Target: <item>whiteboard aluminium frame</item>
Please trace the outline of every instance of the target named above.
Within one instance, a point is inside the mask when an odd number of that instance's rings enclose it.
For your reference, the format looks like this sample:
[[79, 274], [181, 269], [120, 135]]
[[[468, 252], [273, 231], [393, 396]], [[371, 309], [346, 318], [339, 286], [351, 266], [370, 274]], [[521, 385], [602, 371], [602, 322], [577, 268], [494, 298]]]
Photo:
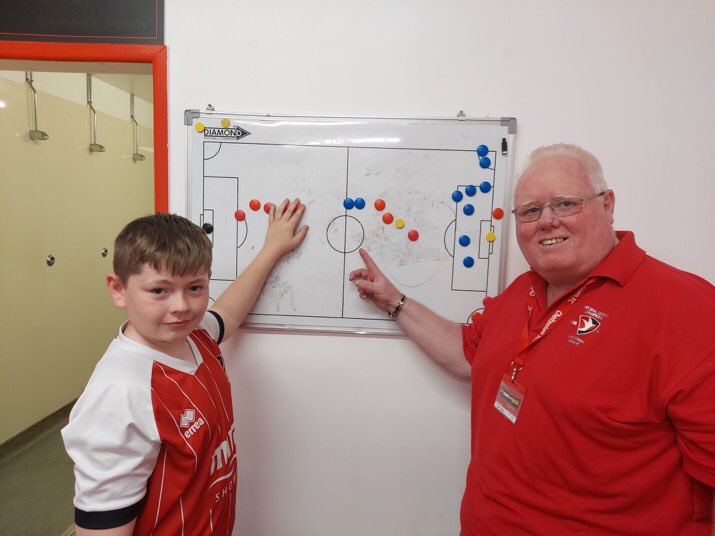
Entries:
[[[507, 194], [504, 201], [504, 220], [502, 225], [498, 280], [497, 286], [500, 294], [504, 289], [506, 277], [506, 263], [508, 254], [507, 237], [511, 230], [510, 218], [511, 212], [515, 152], [514, 148], [517, 129], [517, 120], [513, 117], [489, 118], [475, 118], [467, 117], [461, 112], [455, 117], [388, 117], [296, 115], [284, 114], [223, 112], [214, 109], [209, 103], [203, 111], [196, 109], [185, 109], [184, 114], [184, 124], [187, 128], [193, 125], [193, 120], [203, 116], [239, 117], [258, 120], [263, 119], [283, 119], [300, 121], [319, 120], [410, 121], [445, 121], [457, 123], [461, 121], [473, 123], [506, 126], [508, 135], [508, 151], [506, 155], [506, 188]], [[401, 329], [371, 328], [350, 328], [335, 326], [320, 326], [273, 323], [258, 323], [247, 321], [241, 327], [257, 331], [280, 332], [291, 331], [295, 332], [324, 333], [340, 335], [368, 335], [394, 337], [407, 337]], [[187, 129], [186, 146], [186, 200], [185, 213], [190, 215], [191, 187], [188, 172], [190, 164], [189, 159], [189, 145], [191, 140]]]

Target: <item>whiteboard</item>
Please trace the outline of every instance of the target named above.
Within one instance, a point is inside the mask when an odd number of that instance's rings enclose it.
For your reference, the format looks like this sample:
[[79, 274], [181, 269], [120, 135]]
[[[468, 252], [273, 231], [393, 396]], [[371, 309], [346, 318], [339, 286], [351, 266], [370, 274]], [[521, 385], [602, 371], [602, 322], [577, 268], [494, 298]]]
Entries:
[[246, 323], [256, 327], [306, 329], [368, 333], [400, 333], [399, 325], [367, 300], [361, 300], [348, 277], [351, 270], [364, 266], [357, 250], [364, 247], [389, 279], [411, 299], [416, 299], [450, 320], [466, 324], [483, 309], [483, 297], [496, 295], [502, 289], [503, 263], [508, 216], [507, 198], [514, 151], [516, 119], [399, 119], [260, 116], [186, 110], [187, 141], [188, 213], [191, 220], [206, 228], [214, 247], [210, 294], [214, 300], [250, 262], [263, 245], [267, 224], [266, 203], [280, 204], [283, 199], [299, 197], [306, 206], [303, 222], [311, 228], [302, 246], [278, 261]]

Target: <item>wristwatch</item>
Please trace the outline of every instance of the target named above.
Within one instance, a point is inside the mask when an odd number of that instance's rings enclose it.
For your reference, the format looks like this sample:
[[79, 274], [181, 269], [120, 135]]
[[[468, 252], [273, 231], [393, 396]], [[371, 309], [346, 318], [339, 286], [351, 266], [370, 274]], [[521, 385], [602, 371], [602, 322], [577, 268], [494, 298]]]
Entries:
[[387, 313], [389, 317], [393, 318], [393, 319], [397, 317], [405, 303], [406, 298], [405, 294], [402, 294], [399, 301], [398, 302], [395, 306], [394, 309], [390, 310], [388, 309]]

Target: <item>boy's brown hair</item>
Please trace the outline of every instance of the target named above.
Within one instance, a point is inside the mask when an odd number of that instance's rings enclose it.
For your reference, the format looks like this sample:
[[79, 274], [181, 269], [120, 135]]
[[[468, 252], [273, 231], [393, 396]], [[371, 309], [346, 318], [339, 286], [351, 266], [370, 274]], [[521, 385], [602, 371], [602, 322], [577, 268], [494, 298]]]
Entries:
[[125, 286], [131, 275], [140, 273], [146, 263], [157, 271], [166, 270], [173, 275], [195, 274], [210, 272], [212, 260], [212, 244], [204, 230], [186, 218], [171, 214], [158, 213], [153, 215], [137, 218], [125, 226], [115, 239], [114, 247], [113, 268], [114, 272]]

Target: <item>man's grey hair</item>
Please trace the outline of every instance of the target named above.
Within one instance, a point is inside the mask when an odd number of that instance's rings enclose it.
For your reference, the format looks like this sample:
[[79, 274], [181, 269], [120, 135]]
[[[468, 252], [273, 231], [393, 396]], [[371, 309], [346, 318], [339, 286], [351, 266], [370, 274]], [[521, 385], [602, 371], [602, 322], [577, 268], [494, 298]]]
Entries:
[[519, 175], [517, 185], [526, 171], [537, 162], [546, 158], [557, 156], [564, 156], [574, 158], [582, 164], [586, 172], [587, 178], [594, 189], [594, 193], [599, 193], [608, 189], [600, 162], [593, 154], [579, 146], [572, 144], [560, 143], [537, 148], [529, 155]]

